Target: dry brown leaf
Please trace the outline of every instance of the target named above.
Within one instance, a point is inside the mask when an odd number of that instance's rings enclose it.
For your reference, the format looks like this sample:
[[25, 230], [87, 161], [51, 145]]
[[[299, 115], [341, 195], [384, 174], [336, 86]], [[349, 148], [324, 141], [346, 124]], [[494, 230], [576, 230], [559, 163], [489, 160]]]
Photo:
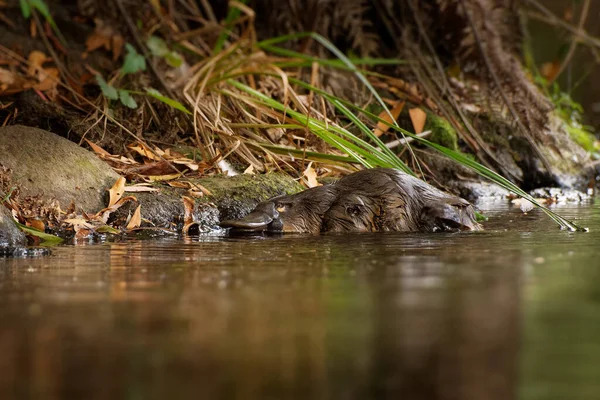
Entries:
[[146, 186], [145, 184], [136, 184], [138, 185], [126, 186], [125, 185], [124, 191], [127, 192], [158, 192], [161, 190], [160, 189], [153, 187]]
[[42, 52], [35, 50], [29, 54], [28, 59], [28, 69], [27, 74], [33, 77], [37, 77], [37, 71], [43, 69], [42, 65], [47, 61], [47, 56]]
[[122, 197], [124, 193], [124, 189], [126, 181], [124, 177], [119, 177], [113, 186], [109, 190], [109, 202], [108, 206], [109, 208], [116, 204], [121, 198]]
[[175, 179], [179, 178], [182, 174], [171, 174], [167, 175], [152, 175], [144, 176], [143, 179], [149, 182], [155, 182], [166, 181]]
[[18, 93], [28, 89], [32, 86], [32, 83], [20, 76], [6, 69], [0, 68], [0, 94], [8, 95]]
[[116, 35], [112, 37], [112, 43], [113, 61], [117, 61], [122, 53], [122, 51], [124, 44], [124, 40], [122, 36], [120, 35]]
[[75, 232], [75, 239], [83, 239], [87, 238], [91, 235], [92, 231], [89, 229], [82, 228], [80, 229], [76, 229]]
[[89, 223], [89, 222], [82, 218], [73, 218], [71, 219], [66, 219], [61, 222], [63, 222], [73, 226], [74, 230], [76, 233], [83, 229], [84, 229], [88, 230], [93, 229], [93, 225]]
[[111, 154], [99, 146], [92, 142], [87, 139], [84, 139], [95, 153], [101, 156], [112, 156]]
[[427, 115], [422, 109], [418, 108], [413, 108], [409, 110], [409, 112], [410, 118], [413, 125], [414, 130], [416, 134], [420, 134], [423, 130], [425, 125]]
[[188, 168], [193, 171], [197, 171], [199, 168], [198, 164], [189, 159], [185, 158], [176, 158], [172, 159], [169, 159], [169, 161], [175, 164], [184, 165]]
[[316, 187], [321, 185], [317, 180], [317, 174], [314, 168], [312, 168], [312, 161], [308, 166], [303, 173], [303, 175], [306, 179], [308, 187], [311, 188]]
[[38, 219], [32, 219], [26, 219], [26, 226], [28, 226], [43, 232], [45, 231], [45, 226], [44, 222]]
[[207, 188], [202, 185], [198, 183], [191, 183], [191, 189], [195, 191], [199, 191], [208, 196], [213, 196], [213, 194]]
[[244, 171], [243, 173], [246, 174], [254, 175], [255, 174], [254, 167], [251, 163]]
[[111, 213], [115, 211], [125, 204], [126, 202], [131, 201], [137, 201], [136, 197], [132, 196], [127, 196], [120, 199], [113, 205], [105, 208], [101, 210], [96, 214], [93, 217], [94, 220], [98, 220], [105, 224], [106, 224]]
[[[406, 101], [396, 101], [396, 102], [390, 112], [393, 118], [393, 122], [388, 114], [385, 110], [380, 113], [378, 117], [392, 125], [398, 118], [398, 117], [402, 111]], [[378, 137], [389, 130], [389, 126], [382, 122], [378, 122], [374, 130], [374, 134]]]
[[110, 30], [105, 29], [101, 28], [96, 28], [95, 32], [88, 36], [85, 44], [87, 52], [91, 52], [103, 46], [106, 50], [110, 50], [111, 46], [111, 41]]
[[33, 86], [33, 88], [42, 91], [48, 91], [56, 88], [58, 84], [59, 72], [58, 68], [48, 68], [40, 70], [38, 75], [39, 83]]
[[131, 150], [132, 150], [136, 152], [142, 156], [151, 160], [157, 161], [161, 161], [161, 158], [157, 155], [158, 151], [158, 150], [155, 149], [154, 151], [147, 146], [141, 143], [137, 143], [137, 144], [128, 145], [127, 147]]
[[185, 189], [190, 189], [192, 186], [190, 182], [184, 181], [174, 181], [170, 182], [167, 182], [168, 185], [172, 187], [180, 188]]
[[195, 204], [195, 200], [194, 199], [187, 196], [182, 196], [182, 200], [184, 205], [184, 225], [188, 225], [194, 222], [193, 219], [193, 212]]
[[134, 212], [130, 220], [126, 226], [126, 229], [129, 230], [140, 227], [141, 223], [141, 205], [138, 205], [138, 206]]

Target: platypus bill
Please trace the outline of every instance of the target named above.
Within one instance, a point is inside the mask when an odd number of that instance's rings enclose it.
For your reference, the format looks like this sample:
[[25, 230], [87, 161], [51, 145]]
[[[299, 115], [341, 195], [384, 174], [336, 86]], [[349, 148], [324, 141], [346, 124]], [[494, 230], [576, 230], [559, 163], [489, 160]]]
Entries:
[[245, 231], [290, 232], [318, 233], [323, 232], [384, 232], [388, 231], [411, 232], [421, 231], [425, 232], [475, 230], [480, 230], [481, 226], [476, 221], [473, 206], [464, 199], [445, 193], [418, 179], [394, 169], [378, 168], [356, 172], [343, 178], [333, 184], [312, 188], [296, 194], [276, 197], [258, 204], [252, 212], [240, 220], [228, 220], [220, 222], [222, 227]]

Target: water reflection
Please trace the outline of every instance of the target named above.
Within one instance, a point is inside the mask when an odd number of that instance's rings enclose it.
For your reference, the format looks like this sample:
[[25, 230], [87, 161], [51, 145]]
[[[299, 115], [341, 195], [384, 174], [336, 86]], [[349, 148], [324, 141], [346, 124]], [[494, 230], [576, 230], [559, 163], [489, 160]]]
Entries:
[[598, 208], [580, 207], [562, 210], [568, 216], [585, 220], [593, 233], [577, 235], [559, 231], [540, 214], [522, 215], [518, 210], [494, 212], [485, 232], [429, 235], [415, 234], [339, 235], [151, 240], [61, 248], [49, 259], [0, 260], [0, 398], [129, 398], [152, 399], [176, 398], [421, 399], [484, 399], [597, 397], [600, 393], [595, 365], [600, 361], [600, 340], [594, 333], [600, 322], [596, 251], [600, 221]]

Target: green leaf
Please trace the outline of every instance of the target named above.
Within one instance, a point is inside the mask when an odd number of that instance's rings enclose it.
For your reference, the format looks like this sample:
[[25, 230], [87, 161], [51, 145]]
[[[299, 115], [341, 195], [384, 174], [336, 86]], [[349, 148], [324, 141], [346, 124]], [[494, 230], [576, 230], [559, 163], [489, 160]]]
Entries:
[[122, 74], [124, 75], [141, 71], [145, 71], [146, 65], [145, 58], [137, 52], [135, 48], [131, 44], [127, 43], [126, 46], [127, 53], [125, 57], [123, 65], [121, 69]]
[[119, 89], [118, 94], [119, 92], [119, 99], [122, 104], [130, 108], [135, 109], [139, 106], [127, 90]]
[[154, 56], [163, 57], [169, 53], [169, 49], [166, 43], [162, 38], [155, 36], [150, 36], [146, 42], [146, 44], [149, 49]]
[[31, 8], [38, 10], [50, 25], [63, 46], [67, 47], [67, 43], [55, 22], [46, 3], [42, 0], [27, 0]]
[[[229, 8], [228, 13], [224, 22], [222, 31], [221, 31], [213, 49], [213, 54], [217, 54], [222, 50], [225, 43], [231, 32], [229, 28], [233, 23], [237, 19], [238, 19], [242, 11], [232, 3], [234, 2], [229, 2]], [[240, 4], [247, 4], [249, 0], [240, 0]]]
[[170, 106], [171, 107], [191, 115], [192, 113], [186, 109], [184, 105], [177, 101], [163, 95], [155, 89], [151, 88], [145, 88], [146, 92], [152, 97]]
[[31, 8], [28, 0], [20, 0], [20, 5], [22, 14], [25, 19], [29, 19], [31, 15]]
[[43, 0], [28, 0], [30, 5], [41, 13], [44, 18], [48, 20], [52, 19], [48, 6], [45, 4]]
[[151, 36], [146, 42], [146, 44], [154, 56], [160, 57], [164, 58], [167, 63], [171, 66], [176, 68], [182, 65], [183, 61], [182, 57], [179, 53], [170, 50], [166, 42], [162, 38], [155, 36]]
[[101, 75], [96, 75], [96, 80], [100, 87], [102, 92], [105, 97], [112, 100], [116, 100], [119, 99], [119, 95], [116, 88], [106, 82]]
[[95, 229], [96, 232], [99, 233], [120, 234], [121, 233], [119, 230], [114, 228], [107, 225], [102, 225]]
[[172, 51], [165, 55], [165, 61], [171, 66], [175, 68], [179, 67], [183, 64], [183, 60], [182, 56], [178, 53], [174, 51]]
[[61, 243], [65, 240], [57, 236], [49, 234], [28, 226], [15, 222], [15, 223], [21, 230], [30, 235], [40, 238], [40, 239], [44, 245], [56, 245]]

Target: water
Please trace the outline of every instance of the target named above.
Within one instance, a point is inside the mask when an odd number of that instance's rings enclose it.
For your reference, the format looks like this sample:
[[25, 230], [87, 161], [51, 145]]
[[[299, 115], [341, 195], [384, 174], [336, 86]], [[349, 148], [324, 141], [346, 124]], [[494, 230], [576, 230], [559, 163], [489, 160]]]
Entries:
[[49, 258], [0, 260], [0, 398], [73, 399], [460, 399], [600, 399], [600, 206], [560, 208], [559, 212], [591, 228], [591, 233], [571, 233], [559, 230], [537, 210], [525, 216], [519, 210], [492, 205], [486, 231], [462, 234], [386, 234], [174, 239], [153, 240], [60, 247]]

